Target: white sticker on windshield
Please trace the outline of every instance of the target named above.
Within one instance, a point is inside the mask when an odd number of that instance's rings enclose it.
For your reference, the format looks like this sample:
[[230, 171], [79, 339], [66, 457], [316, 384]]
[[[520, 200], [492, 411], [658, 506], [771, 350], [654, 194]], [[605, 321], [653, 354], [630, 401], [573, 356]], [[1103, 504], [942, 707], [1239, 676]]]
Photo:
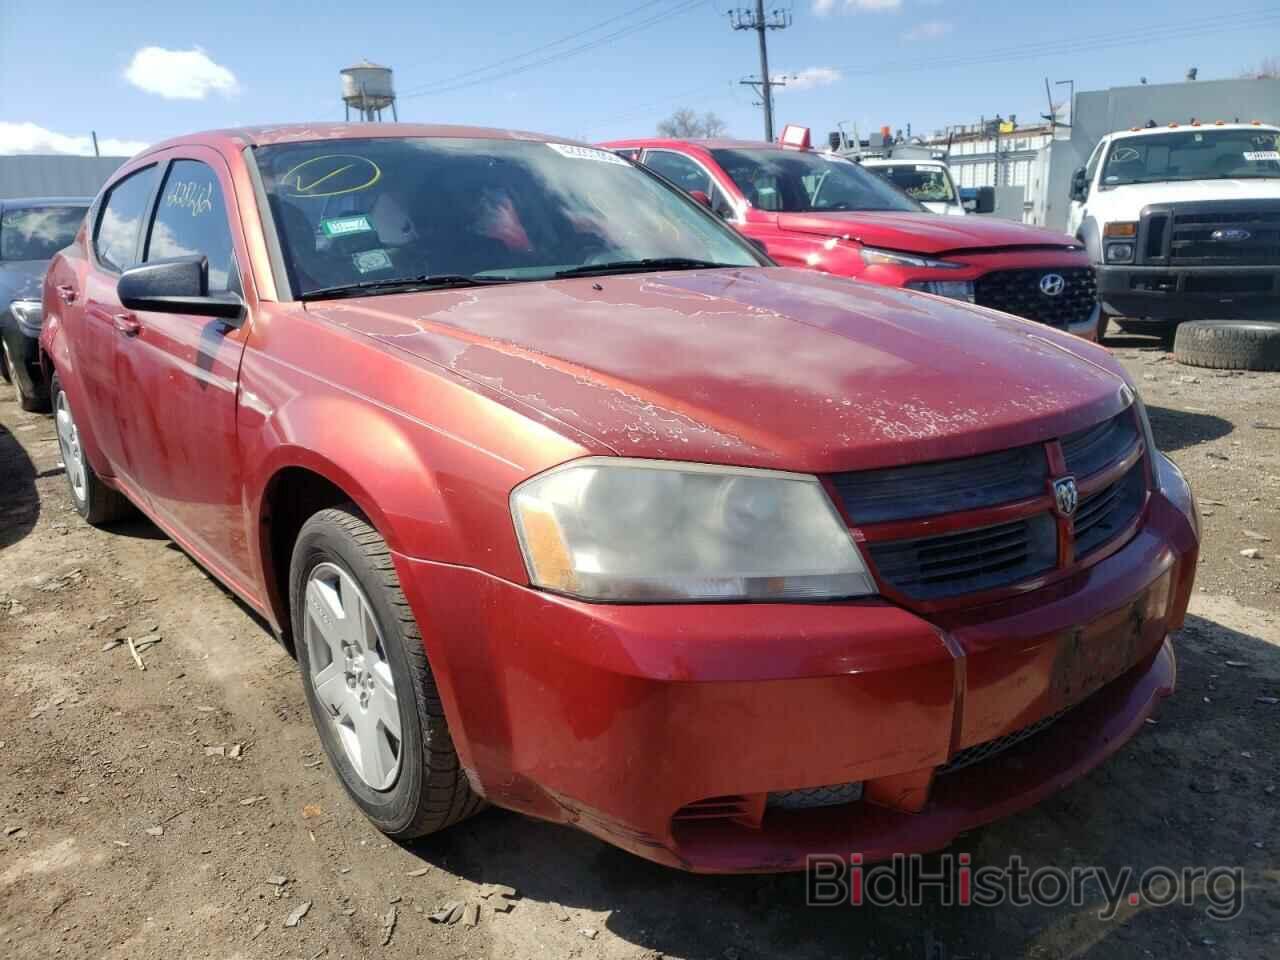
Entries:
[[619, 156], [609, 151], [605, 150], [569, 144], [547, 143], [548, 147], [561, 155], [569, 158], [590, 160], [627, 166], [628, 162]]
[[361, 274], [389, 269], [393, 266], [389, 253], [382, 249], [372, 249], [354, 254], [352, 258], [355, 267]]
[[1270, 161], [1280, 161], [1280, 151], [1256, 151], [1252, 152], [1243, 152], [1244, 160], [1251, 162]]

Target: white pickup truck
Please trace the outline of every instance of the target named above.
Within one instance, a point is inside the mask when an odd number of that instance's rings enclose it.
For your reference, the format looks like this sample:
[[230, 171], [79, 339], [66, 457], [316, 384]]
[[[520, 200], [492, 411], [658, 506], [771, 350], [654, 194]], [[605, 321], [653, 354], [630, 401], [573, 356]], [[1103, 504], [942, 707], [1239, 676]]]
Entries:
[[966, 212], [946, 163], [940, 160], [918, 160], [891, 158], [875, 158], [865, 157], [860, 160], [863, 167], [869, 169], [893, 183], [932, 212], [938, 214], [964, 216]]
[[1123, 326], [1154, 324], [1169, 327], [1184, 319], [1280, 319], [1280, 128], [1260, 123], [1193, 123], [1119, 131], [1105, 136], [1072, 179], [1068, 232], [1084, 243], [1097, 270], [1098, 293], [1106, 315], [1124, 317]]

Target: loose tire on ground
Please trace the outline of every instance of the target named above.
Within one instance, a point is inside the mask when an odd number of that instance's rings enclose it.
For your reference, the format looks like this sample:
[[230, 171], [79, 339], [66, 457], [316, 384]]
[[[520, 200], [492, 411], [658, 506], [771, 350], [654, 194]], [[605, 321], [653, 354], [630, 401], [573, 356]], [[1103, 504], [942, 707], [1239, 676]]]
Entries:
[[90, 465], [79, 442], [78, 428], [67, 397], [58, 377], [55, 373], [49, 385], [59, 445], [73, 505], [84, 520], [94, 526], [105, 525], [132, 512], [132, 505], [125, 496], [105, 485]]
[[[418, 626], [401, 587], [386, 543], [352, 503], [316, 512], [302, 527], [293, 550], [290, 571], [291, 621], [304, 689], [324, 750], [348, 794], [379, 830], [398, 841], [410, 840], [452, 825], [483, 809], [484, 801], [472, 791], [460, 766]], [[348, 576], [358, 589], [352, 592], [372, 619], [379, 643], [376, 659], [379, 669], [389, 667], [399, 720], [398, 767], [394, 781], [376, 789], [363, 762], [354, 758], [341, 722], [326, 704], [333, 694], [319, 693], [326, 664], [336, 664], [331, 637], [322, 636], [321, 624], [313, 618], [308, 633], [308, 619], [324, 615], [308, 608], [308, 587], [323, 574], [335, 576], [342, 585]], [[347, 687], [359, 691], [359, 678], [353, 675]], [[363, 675], [367, 659], [354, 672]], [[350, 637], [346, 630], [334, 633]]]
[[1218, 321], [1209, 320], [1183, 323], [1175, 336], [1174, 355], [1178, 362], [1188, 365], [1211, 368], [1263, 371], [1280, 371], [1280, 322], [1260, 321]]

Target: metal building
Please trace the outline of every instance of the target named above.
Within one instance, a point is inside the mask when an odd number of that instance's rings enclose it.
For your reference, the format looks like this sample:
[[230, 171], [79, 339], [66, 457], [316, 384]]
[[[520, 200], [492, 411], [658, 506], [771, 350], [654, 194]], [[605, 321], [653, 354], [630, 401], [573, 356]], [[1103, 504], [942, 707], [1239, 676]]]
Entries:
[[111, 174], [129, 158], [122, 157], [88, 157], [84, 156], [23, 154], [19, 155], [0, 156], [0, 199], [13, 199], [29, 197], [94, 197]]

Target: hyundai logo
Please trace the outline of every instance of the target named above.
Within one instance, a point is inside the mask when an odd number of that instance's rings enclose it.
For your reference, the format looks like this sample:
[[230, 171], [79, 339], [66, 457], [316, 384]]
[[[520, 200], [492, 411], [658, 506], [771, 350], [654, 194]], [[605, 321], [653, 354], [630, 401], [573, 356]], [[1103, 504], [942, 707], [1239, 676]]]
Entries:
[[1051, 273], [1043, 275], [1039, 282], [1040, 291], [1046, 296], [1055, 297], [1061, 295], [1065, 289], [1066, 282], [1063, 276], [1055, 273]]
[[1054, 501], [1058, 513], [1065, 518], [1071, 517], [1076, 511], [1078, 504], [1078, 490], [1075, 478], [1070, 476], [1056, 480], [1053, 484]]
[[1214, 242], [1242, 242], [1251, 238], [1252, 234], [1248, 230], [1237, 228], [1227, 228], [1215, 230], [1210, 234], [1210, 240]]

